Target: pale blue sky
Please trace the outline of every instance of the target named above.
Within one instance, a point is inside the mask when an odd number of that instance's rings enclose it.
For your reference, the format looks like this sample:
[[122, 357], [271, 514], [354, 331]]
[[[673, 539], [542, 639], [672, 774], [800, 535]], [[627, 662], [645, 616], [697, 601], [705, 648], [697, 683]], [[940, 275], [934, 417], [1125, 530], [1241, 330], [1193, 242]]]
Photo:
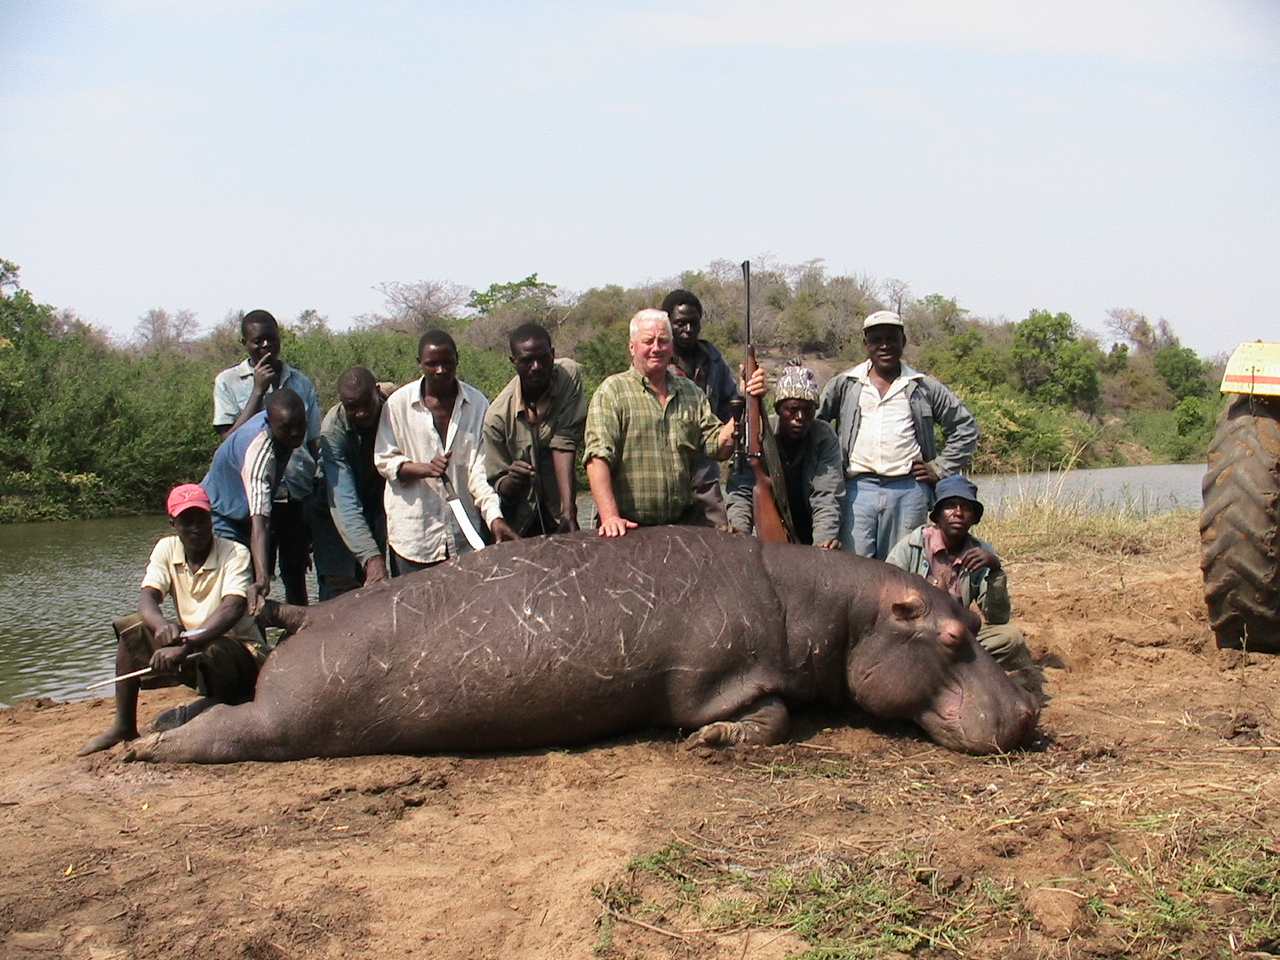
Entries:
[[1023, 318], [1032, 307], [1070, 312], [1083, 327], [1102, 332], [1107, 308], [1127, 307], [1170, 322], [1186, 344], [1207, 355], [1249, 338], [1280, 339], [1275, 284], [1280, 258], [1280, 3], [1269, 0], [792, 0], [788, 2], [243, 2], [239, 0], [0, 1], [0, 255], [19, 264], [28, 290], [124, 336], [149, 307], [190, 308], [209, 326], [231, 309], [265, 307], [285, 320], [312, 306], [339, 326], [383, 304], [377, 283], [442, 278], [479, 288], [531, 274], [570, 290], [658, 279], [723, 258], [825, 259], [830, 271], [906, 280], [915, 294], [943, 293], [980, 316]]

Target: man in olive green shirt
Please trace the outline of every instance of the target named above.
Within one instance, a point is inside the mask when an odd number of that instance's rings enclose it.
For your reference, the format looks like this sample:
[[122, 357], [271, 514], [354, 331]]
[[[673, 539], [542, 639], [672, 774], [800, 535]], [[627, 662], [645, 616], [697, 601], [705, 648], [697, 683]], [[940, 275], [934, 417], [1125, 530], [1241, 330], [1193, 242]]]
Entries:
[[548, 330], [534, 322], [518, 326], [510, 335], [510, 360], [517, 373], [493, 401], [484, 417], [483, 438], [487, 479], [499, 495], [504, 518], [522, 536], [570, 532], [579, 529], [577, 517], [575, 459], [582, 442], [587, 409], [579, 365], [571, 359], [556, 359]]
[[704, 393], [690, 379], [671, 375], [667, 369], [674, 349], [670, 321], [665, 311], [653, 309], [639, 311], [631, 320], [629, 348], [632, 358], [632, 368], [607, 378], [592, 398], [587, 416], [584, 459], [602, 536], [619, 537], [638, 526], [673, 523], [706, 524], [705, 510], [693, 500], [692, 475], [701, 452], [723, 461], [733, 453], [734, 421], [722, 424], [712, 411]]

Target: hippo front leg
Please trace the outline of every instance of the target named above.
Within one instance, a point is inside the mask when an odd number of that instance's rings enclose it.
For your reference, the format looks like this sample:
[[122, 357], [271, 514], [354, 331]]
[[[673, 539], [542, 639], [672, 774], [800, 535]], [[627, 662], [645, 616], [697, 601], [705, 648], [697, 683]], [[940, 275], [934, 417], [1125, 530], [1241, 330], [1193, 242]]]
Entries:
[[756, 745], [770, 745], [784, 741], [789, 733], [790, 720], [789, 712], [781, 697], [770, 695], [756, 701], [734, 719], [714, 722], [705, 725], [684, 741], [686, 748], [703, 747], [729, 747], [741, 744]]

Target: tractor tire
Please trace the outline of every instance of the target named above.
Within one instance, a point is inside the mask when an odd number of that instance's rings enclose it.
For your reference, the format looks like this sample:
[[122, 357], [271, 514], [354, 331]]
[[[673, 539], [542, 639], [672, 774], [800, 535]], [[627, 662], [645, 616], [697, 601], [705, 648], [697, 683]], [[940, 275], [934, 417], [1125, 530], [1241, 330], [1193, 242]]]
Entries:
[[1223, 415], [1208, 454], [1208, 469], [1203, 482], [1203, 507], [1200, 523], [1202, 568], [1210, 623], [1219, 647], [1280, 654], [1280, 563], [1277, 540], [1280, 523], [1280, 398], [1234, 395]]

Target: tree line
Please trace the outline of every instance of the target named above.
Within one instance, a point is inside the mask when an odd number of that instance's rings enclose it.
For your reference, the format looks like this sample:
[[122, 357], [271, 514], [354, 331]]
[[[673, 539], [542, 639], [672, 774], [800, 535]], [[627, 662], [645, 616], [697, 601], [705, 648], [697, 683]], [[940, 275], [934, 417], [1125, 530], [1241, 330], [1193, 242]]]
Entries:
[[[863, 358], [860, 320], [877, 309], [895, 309], [908, 328], [907, 362], [950, 385], [972, 409], [984, 433], [973, 471], [988, 472], [1202, 459], [1222, 402], [1216, 388], [1223, 358], [1207, 363], [1182, 344], [1164, 319], [1153, 322], [1133, 310], [1112, 310], [1107, 325], [1113, 344], [1107, 349], [1067, 314], [1035, 309], [1022, 321], [976, 317], [942, 294], [915, 298], [905, 282], [858, 276], [830, 276], [819, 260], [799, 265], [755, 263], [752, 278], [753, 335], [764, 356], [777, 361], [800, 355], [824, 377]], [[205, 332], [191, 311], [154, 308], [141, 317], [126, 343], [64, 311], [39, 301], [19, 283], [18, 266], [0, 259], [0, 522], [153, 513], [171, 485], [201, 478], [218, 442], [211, 425], [213, 377], [244, 357], [236, 311]], [[336, 401], [336, 378], [351, 365], [367, 365], [378, 378], [403, 383], [417, 376], [415, 338], [430, 328], [446, 328], [458, 339], [461, 377], [493, 397], [511, 376], [506, 333], [526, 320], [542, 323], [552, 332], [557, 352], [581, 362], [588, 391], [628, 364], [627, 322], [636, 310], [657, 305], [668, 291], [680, 286], [697, 294], [705, 307], [703, 333], [737, 363], [743, 355], [744, 292], [738, 264], [717, 260], [704, 269], [637, 286], [606, 285], [578, 293], [564, 291], [534, 275], [478, 291], [445, 281], [383, 284], [384, 306], [338, 332], [314, 309], [281, 320], [284, 359], [311, 375], [325, 408]]]

